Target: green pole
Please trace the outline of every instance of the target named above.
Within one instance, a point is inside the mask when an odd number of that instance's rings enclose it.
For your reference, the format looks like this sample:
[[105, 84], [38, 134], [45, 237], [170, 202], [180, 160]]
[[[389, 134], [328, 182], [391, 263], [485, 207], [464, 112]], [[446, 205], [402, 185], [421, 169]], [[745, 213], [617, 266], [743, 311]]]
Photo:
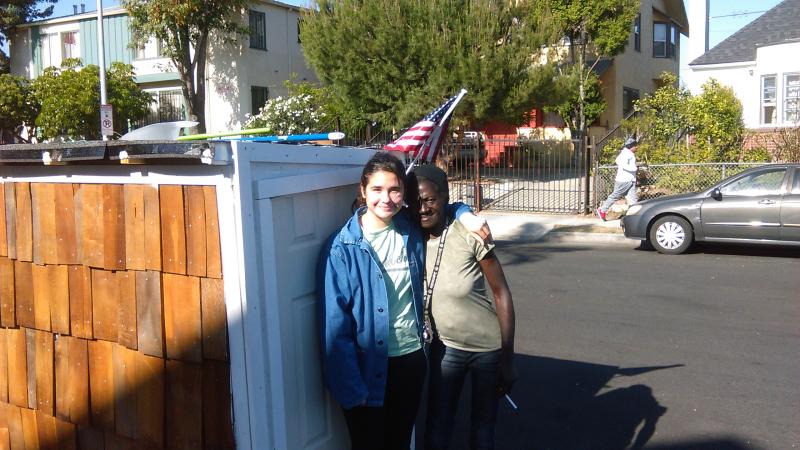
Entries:
[[195, 140], [200, 140], [221, 137], [241, 135], [252, 135], [263, 134], [271, 132], [272, 130], [268, 128], [254, 128], [256, 129], [251, 129], [213, 133], [180, 136], [176, 139], [180, 141]]

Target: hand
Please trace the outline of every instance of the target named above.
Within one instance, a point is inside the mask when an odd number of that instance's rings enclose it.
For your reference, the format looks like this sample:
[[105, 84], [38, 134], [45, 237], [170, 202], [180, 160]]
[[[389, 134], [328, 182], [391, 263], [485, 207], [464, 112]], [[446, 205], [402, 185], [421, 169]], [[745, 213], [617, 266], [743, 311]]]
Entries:
[[497, 373], [496, 391], [498, 396], [501, 396], [510, 392], [514, 384], [518, 378], [518, 373], [512, 361], [508, 360], [500, 363]]

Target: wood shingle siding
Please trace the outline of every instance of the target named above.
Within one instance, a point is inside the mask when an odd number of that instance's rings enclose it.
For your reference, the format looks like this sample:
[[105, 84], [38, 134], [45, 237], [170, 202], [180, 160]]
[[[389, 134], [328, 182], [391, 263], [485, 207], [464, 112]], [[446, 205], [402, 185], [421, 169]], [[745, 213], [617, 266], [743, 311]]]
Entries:
[[91, 449], [138, 448], [171, 449], [234, 448], [227, 323], [215, 186], [206, 186], [0, 182], [0, 449]]

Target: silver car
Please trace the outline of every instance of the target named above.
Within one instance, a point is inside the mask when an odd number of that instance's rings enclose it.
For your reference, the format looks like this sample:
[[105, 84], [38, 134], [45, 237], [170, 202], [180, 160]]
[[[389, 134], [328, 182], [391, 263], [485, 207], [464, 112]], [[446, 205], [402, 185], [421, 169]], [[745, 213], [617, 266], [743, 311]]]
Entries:
[[653, 199], [632, 205], [621, 221], [625, 237], [647, 241], [660, 253], [679, 254], [687, 250], [694, 241], [795, 245], [800, 246], [800, 164], [771, 164], [748, 170], [728, 178], [714, 186], [701, 192]]

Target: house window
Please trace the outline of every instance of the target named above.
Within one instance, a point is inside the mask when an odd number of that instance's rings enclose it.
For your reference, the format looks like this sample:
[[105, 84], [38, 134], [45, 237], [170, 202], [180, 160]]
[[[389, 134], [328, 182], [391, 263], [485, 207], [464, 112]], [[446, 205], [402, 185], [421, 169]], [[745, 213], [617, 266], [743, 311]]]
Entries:
[[266, 50], [267, 49], [266, 42], [266, 26], [265, 13], [257, 11], [250, 10], [249, 13], [250, 48]]
[[62, 60], [60, 38], [58, 34], [49, 34], [41, 36], [40, 40], [41, 46], [41, 53], [42, 67], [46, 68], [51, 66], [60, 67]]
[[670, 34], [671, 38], [670, 39], [670, 43], [668, 49], [668, 57], [671, 57], [672, 59], [676, 59], [678, 54], [676, 50], [677, 44], [679, 40], [678, 34], [679, 32], [677, 27], [673, 25], [674, 26], [670, 26], [671, 33]]
[[255, 86], [251, 86], [251, 111], [253, 115], [257, 115], [262, 107], [263, 108], [268, 98], [269, 91], [267, 87]]
[[784, 77], [784, 123], [797, 124], [800, 120], [800, 73], [796, 73], [792, 74], [786, 74]]
[[137, 48], [136, 53], [136, 59], [152, 59], [159, 58], [163, 56], [161, 52], [162, 45], [155, 37], [151, 37], [142, 47]]
[[297, 22], [297, 43], [301, 43], [301, 32], [300, 34], [301, 28], [301, 19], [298, 19]]
[[761, 77], [761, 124], [775, 124], [777, 120], [776, 95], [777, 94], [776, 83], [776, 75], [770, 75]]
[[63, 59], [70, 58], [80, 58], [80, 50], [78, 39], [78, 32], [73, 31], [71, 32], [66, 32], [61, 34], [61, 43], [62, 55]]
[[635, 19], [634, 28], [634, 46], [635, 50], [641, 52], [641, 13], [638, 13]]
[[627, 117], [634, 109], [634, 104], [640, 97], [639, 90], [627, 87], [623, 87], [623, 97], [622, 101], [623, 111], [623, 117]]
[[653, 28], [653, 58], [669, 58], [668, 39], [671, 36], [669, 24], [665, 23], [655, 22]]

